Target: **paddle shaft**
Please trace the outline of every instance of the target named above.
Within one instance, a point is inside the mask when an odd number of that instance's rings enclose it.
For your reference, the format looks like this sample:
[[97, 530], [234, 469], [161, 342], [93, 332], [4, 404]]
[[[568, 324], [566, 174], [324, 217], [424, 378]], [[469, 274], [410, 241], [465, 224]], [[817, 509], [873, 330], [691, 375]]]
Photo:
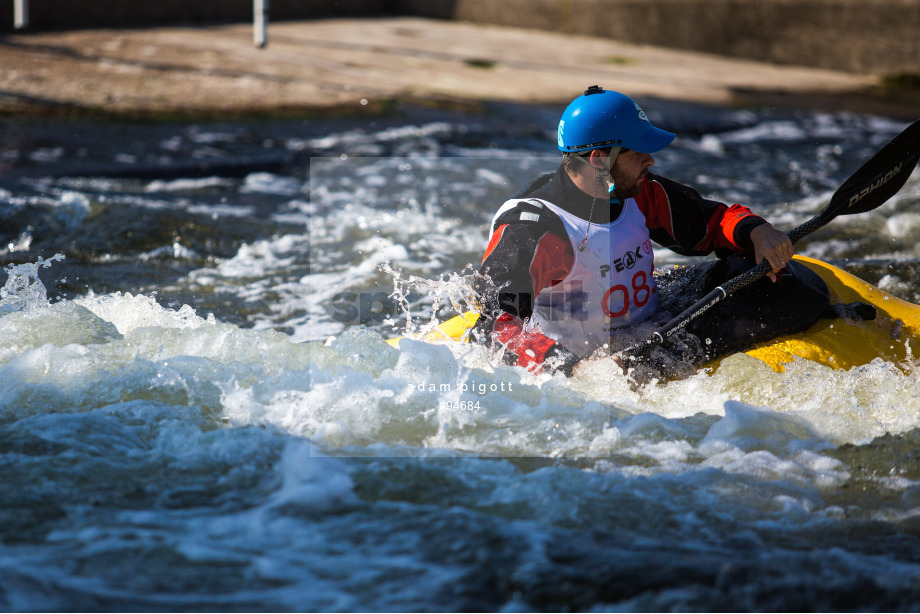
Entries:
[[[663, 343], [666, 339], [703, 315], [714, 306], [732, 294], [750, 285], [770, 273], [771, 267], [765, 259], [760, 264], [733, 278], [709, 292], [679, 315], [654, 332], [650, 340], [645, 343], [652, 344], [649, 351], [656, 345]], [[826, 224], [830, 219], [823, 221], [816, 217], [790, 231], [788, 235], [793, 244], [802, 238]]]

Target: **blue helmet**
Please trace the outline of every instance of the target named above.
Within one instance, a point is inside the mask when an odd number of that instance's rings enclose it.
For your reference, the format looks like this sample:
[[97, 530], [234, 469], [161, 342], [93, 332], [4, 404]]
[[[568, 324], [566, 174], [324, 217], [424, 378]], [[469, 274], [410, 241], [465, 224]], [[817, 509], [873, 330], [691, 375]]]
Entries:
[[622, 147], [642, 153], [654, 153], [668, 146], [675, 138], [675, 134], [654, 127], [649, 121], [644, 111], [630, 98], [617, 92], [605, 90], [596, 85], [586, 90], [584, 94], [570, 103], [563, 113], [558, 126], [558, 149], [563, 152], [576, 152], [609, 147]]

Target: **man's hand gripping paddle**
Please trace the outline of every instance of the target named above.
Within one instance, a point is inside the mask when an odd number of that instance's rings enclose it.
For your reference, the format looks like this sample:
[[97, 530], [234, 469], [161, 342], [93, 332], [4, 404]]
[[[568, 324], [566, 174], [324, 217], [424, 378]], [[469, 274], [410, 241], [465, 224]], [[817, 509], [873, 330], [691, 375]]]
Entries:
[[[839, 215], [849, 215], [870, 211], [880, 206], [902, 188], [920, 159], [920, 119], [911, 125], [886, 145], [839, 187], [826, 207], [812, 219], [790, 231], [788, 235], [793, 243], [828, 223]], [[769, 263], [764, 259], [758, 265], [711, 291], [679, 315], [653, 333], [645, 342], [620, 351], [616, 354], [624, 368], [635, 366], [675, 333], [697, 319], [728, 296], [767, 275], [771, 270]]]

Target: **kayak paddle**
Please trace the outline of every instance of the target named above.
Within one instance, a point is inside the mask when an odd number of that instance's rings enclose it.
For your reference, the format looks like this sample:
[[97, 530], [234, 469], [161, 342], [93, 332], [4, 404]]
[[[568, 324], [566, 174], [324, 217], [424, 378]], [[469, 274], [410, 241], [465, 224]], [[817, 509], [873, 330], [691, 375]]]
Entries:
[[[825, 208], [813, 218], [787, 233], [793, 244], [828, 223], [839, 215], [849, 215], [870, 211], [880, 206], [902, 188], [920, 159], [920, 119], [912, 124], [879, 151], [838, 188]], [[772, 270], [766, 259], [756, 266], [717, 287], [656, 331], [643, 343], [624, 349], [617, 353], [625, 367], [634, 366], [675, 333], [697, 319], [728, 296], [765, 276]]]

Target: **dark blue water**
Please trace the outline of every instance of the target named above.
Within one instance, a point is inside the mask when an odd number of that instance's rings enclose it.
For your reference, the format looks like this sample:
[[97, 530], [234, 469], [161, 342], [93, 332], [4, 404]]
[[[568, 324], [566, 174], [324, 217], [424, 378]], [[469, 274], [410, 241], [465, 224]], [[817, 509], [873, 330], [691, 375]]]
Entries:
[[[606, 361], [594, 361], [569, 380], [503, 366], [476, 346], [406, 341], [396, 350], [385, 339], [465, 307], [493, 211], [521, 185], [555, 166], [555, 108], [494, 108], [480, 116], [416, 110], [374, 119], [167, 125], [3, 121], [0, 125], [0, 258], [11, 279], [0, 298], [0, 608], [13, 611], [514, 610], [916, 610], [920, 605], [917, 436], [920, 384], [914, 365], [880, 361], [844, 372], [801, 361], [779, 374], [745, 354], [728, 358], [717, 371], [636, 390]], [[785, 230], [812, 217], [847, 176], [905, 126], [900, 122], [860, 115], [733, 110], [643, 100], [652, 120], [680, 134], [673, 146], [656, 156], [658, 173], [696, 186], [711, 198], [747, 204]], [[920, 301], [920, 180], [916, 173], [900, 193], [876, 212], [837, 220], [798, 245], [803, 253], [833, 262], [907, 300]], [[659, 251], [660, 265], [687, 261]]]

